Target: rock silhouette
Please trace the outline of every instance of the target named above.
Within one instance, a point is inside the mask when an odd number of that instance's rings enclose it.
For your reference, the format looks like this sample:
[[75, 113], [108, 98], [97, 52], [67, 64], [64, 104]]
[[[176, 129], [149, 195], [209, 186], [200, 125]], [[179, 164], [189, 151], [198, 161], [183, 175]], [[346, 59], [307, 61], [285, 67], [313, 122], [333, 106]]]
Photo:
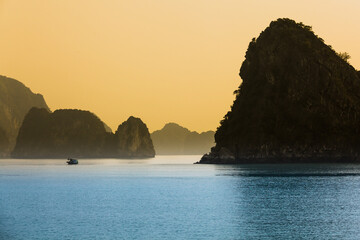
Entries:
[[140, 118], [136, 118], [132, 116], [128, 118], [128, 120], [122, 123], [118, 128], [115, 134], [116, 144], [117, 153], [121, 156], [132, 157], [155, 157], [155, 152], [152, 140], [149, 132], [147, 127]]
[[253, 39], [250, 43], [240, 70], [240, 75], [243, 81], [240, 86], [235, 92], [236, 98], [229, 112], [225, 116], [216, 132], [215, 137], [216, 146], [212, 148], [210, 153], [203, 156], [200, 163], [242, 163], [323, 162], [357, 162], [360, 150], [360, 75], [347, 61], [348, 55], [345, 59], [343, 54], [337, 53], [312, 31], [310, 27], [289, 19], [279, 19], [272, 22], [269, 27], [264, 30], [257, 39]]

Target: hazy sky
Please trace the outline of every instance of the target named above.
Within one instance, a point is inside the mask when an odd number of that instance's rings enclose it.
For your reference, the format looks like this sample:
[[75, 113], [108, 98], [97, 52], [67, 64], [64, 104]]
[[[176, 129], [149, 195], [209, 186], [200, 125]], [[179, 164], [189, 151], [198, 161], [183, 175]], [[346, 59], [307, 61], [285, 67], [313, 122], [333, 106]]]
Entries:
[[167, 122], [176, 122], [192, 130], [203, 131], [216, 128], [234, 100], [233, 92], [241, 82], [238, 72], [244, 57], [249, 41], [267, 27], [271, 21], [281, 17], [287, 17], [312, 26], [314, 31], [337, 51], [348, 52], [351, 56], [350, 62], [358, 69], [360, 68], [360, 0], [249, 0], [245, 1], [239, 0], [126, 0], [0, 0], [0, 74], [17, 79], [29, 87], [35, 92], [43, 94], [47, 103], [52, 110], [60, 108], [76, 108], [92, 111], [115, 130], [120, 123], [132, 115], [142, 118], [151, 131], [159, 129]]

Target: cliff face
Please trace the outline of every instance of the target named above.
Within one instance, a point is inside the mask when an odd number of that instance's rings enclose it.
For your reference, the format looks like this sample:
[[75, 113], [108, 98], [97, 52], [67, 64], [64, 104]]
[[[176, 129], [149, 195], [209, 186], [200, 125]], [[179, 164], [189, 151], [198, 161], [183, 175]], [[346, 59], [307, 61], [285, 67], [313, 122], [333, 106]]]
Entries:
[[209, 149], [214, 143], [214, 132], [212, 131], [204, 132], [200, 134], [196, 132], [191, 132], [186, 128], [182, 127], [175, 123], [168, 123], [160, 130], [154, 131], [151, 135], [157, 155], [191, 155], [202, 154], [207, 153]]
[[44, 100], [43, 96], [39, 94], [35, 94], [28, 88], [20, 82], [14, 79], [8, 78], [4, 76], [0, 76], [0, 157], [8, 157], [13, 148], [14, 148], [19, 129], [25, 116], [32, 107], [37, 107], [44, 108], [49, 110], [47, 105]]
[[131, 116], [128, 120], [122, 123], [118, 128], [115, 134], [117, 154], [128, 157], [155, 157], [155, 152], [153, 144], [147, 126], [142, 122], [140, 118], [136, 118]]
[[[130, 157], [154, 157], [154, 149], [150, 155], [149, 150], [148, 140], [143, 128], [133, 124], [124, 131], [119, 131], [115, 134], [106, 131], [104, 124], [100, 119], [90, 112], [78, 110], [57, 110], [53, 113], [48, 112], [46, 109], [32, 108], [26, 116], [20, 129], [15, 148], [11, 156], [17, 158], [65, 158], [69, 157], [86, 158], [92, 158], [115, 157], [119, 158]], [[139, 121], [146, 127], [139, 118], [137, 121]]]
[[0, 129], [0, 149], [1, 149], [0, 153], [0, 157], [5, 157], [7, 156], [7, 152], [9, 148], [9, 140], [4, 130], [2, 129]]
[[216, 146], [212, 148], [211, 153], [204, 156], [200, 162], [208, 163], [275, 162], [357, 161], [360, 150], [360, 74], [347, 61], [342, 55], [337, 53], [320, 38], [313, 33], [310, 27], [289, 19], [279, 19], [271, 23], [269, 27], [250, 43], [243, 63], [240, 70], [240, 75], [243, 81], [238, 90], [235, 91], [236, 99], [233, 105], [222, 121], [215, 135]]

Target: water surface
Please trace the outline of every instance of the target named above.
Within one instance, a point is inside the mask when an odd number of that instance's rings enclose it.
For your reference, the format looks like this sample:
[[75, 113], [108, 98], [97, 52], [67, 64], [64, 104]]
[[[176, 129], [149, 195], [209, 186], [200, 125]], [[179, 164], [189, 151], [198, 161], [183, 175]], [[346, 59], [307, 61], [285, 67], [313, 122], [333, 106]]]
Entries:
[[193, 165], [201, 156], [159, 156], [154, 159], [132, 160], [102, 159], [80, 160], [77, 166], [67, 166], [64, 160], [0, 160], [0, 239], [360, 239], [360, 165], [308, 165]]

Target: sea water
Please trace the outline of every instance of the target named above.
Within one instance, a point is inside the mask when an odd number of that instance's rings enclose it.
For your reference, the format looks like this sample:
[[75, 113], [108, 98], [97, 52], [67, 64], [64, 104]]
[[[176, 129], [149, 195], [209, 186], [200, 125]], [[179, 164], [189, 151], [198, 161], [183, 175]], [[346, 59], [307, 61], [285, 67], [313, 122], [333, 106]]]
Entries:
[[0, 160], [0, 239], [360, 239], [360, 165], [238, 165], [193, 165], [201, 156], [158, 156], [153, 159], [131, 160], [105, 159], [79, 159], [79, 165], [66, 165], [65, 159], [53, 160]]

